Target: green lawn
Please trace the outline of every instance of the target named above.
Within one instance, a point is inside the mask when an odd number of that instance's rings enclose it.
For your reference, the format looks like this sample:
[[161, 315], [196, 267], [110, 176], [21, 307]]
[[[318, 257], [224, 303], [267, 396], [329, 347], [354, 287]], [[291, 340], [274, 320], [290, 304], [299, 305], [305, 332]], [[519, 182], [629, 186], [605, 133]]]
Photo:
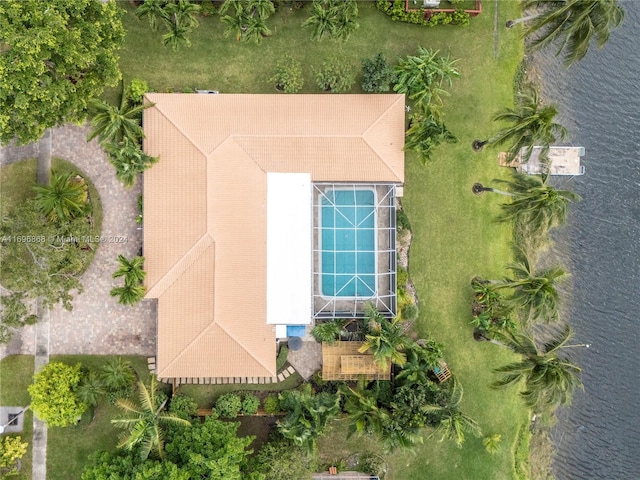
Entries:
[[[7, 406], [26, 406], [30, 403], [30, 399], [27, 389], [28, 385], [31, 383], [34, 371], [34, 357], [26, 355], [13, 355], [3, 359], [0, 363], [0, 405]], [[33, 415], [29, 409], [24, 415], [23, 423], [24, 427], [23, 431], [20, 435], [23, 441], [29, 443], [27, 451], [21, 461], [22, 466], [19, 477], [11, 477], [17, 480], [31, 480], [32, 451], [31, 447], [33, 426]]]
[[[95, 409], [93, 419], [88, 415], [83, 415], [83, 419], [77, 426], [48, 428], [47, 477], [51, 479], [66, 479], [73, 480], [80, 479], [83, 470], [91, 453], [103, 450], [114, 450], [117, 444], [118, 436], [121, 431], [111, 425], [110, 420], [121, 413], [117, 406], [111, 406], [103, 398]], [[88, 367], [99, 370], [102, 365], [112, 357], [108, 356], [66, 355], [57, 355], [51, 357], [50, 361], [57, 361], [73, 365], [79, 362]], [[149, 375], [146, 358], [134, 356], [123, 356], [132, 363], [139, 377], [146, 381]]]
[[[491, 118], [497, 111], [513, 103], [513, 78], [523, 53], [520, 29], [504, 29], [505, 20], [519, 16], [519, 2], [485, 2], [482, 15], [472, 19], [469, 27], [448, 26], [431, 28], [393, 22], [370, 3], [361, 3], [358, 21], [361, 27], [346, 44], [330, 41], [314, 42], [309, 39], [309, 32], [300, 26], [308, 15], [309, 5], [299, 11], [282, 9], [267, 21], [275, 34], [258, 45], [241, 43], [223, 36], [223, 27], [218, 16], [202, 18], [199, 28], [190, 35], [193, 47], [174, 52], [161, 46], [161, 32], [150, 32], [147, 21], [138, 21], [129, 10], [124, 20], [128, 40], [120, 56], [124, 79], [143, 78], [157, 91], [188, 91], [195, 88], [248, 93], [276, 93], [270, 81], [276, 61], [286, 52], [302, 62], [305, 78], [304, 93], [319, 93], [313, 79], [313, 70], [332, 55], [344, 55], [359, 71], [361, 60], [382, 51], [390, 61], [415, 52], [418, 45], [450, 52], [463, 76], [454, 82], [450, 97], [445, 99], [445, 122], [460, 142], [437, 148], [425, 167], [410, 152], [406, 158], [406, 183], [404, 204], [414, 232], [409, 271], [418, 291], [421, 312], [416, 327], [419, 333], [430, 334], [444, 345], [446, 360], [466, 390], [462, 409], [478, 421], [486, 435], [502, 434], [502, 449], [494, 457], [485, 452], [481, 439], [469, 438], [462, 448], [428, 439], [412, 453], [399, 451], [386, 456], [390, 469], [389, 480], [447, 479], [494, 480], [515, 478], [514, 453], [518, 428], [528, 422], [528, 413], [514, 391], [494, 391], [487, 386], [494, 380], [492, 369], [513, 359], [509, 353], [493, 345], [472, 340], [470, 279], [475, 275], [498, 278], [504, 275], [504, 266], [510, 259], [511, 228], [494, 222], [500, 200], [488, 194], [476, 197], [470, 192], [473, 182], [488, 183], [507, 174], [497, 166], [497, 151], [490, 149], [475, 154], [469, 146], [474, 138], [484, 139], [496, 130]], [[326, 459], [334, 451], [349, 452], [376, 445], [355, 439], [343, 441], [343, 426], [339, 423], [334, 432], [321, 441], [320, 455]], [[493, 29], [496, 3], [499, 7], [496, 36]], [[361, 77], [359, 73], [352, 93], [359, 93]], [[184, 386], [182, 391], [197, 395], [195, 387]], [[106, 93], [112, 101], [117, 97], [117, 89]]]

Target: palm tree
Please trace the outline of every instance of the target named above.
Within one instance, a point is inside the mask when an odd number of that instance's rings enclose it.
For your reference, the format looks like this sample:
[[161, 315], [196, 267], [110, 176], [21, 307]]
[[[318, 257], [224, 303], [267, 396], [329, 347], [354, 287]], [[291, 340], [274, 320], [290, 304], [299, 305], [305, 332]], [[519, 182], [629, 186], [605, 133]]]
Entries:
[[138, 174], [149, 168], [158, 161], [158, 157], [153, 157], [147, 154], [140, 148], [139, 144], [128, 139], [125, 139], [118, 143], [111, 143], [104, 146], [105, 150], [108, 154], [110, 163], [115, 167], [117, 178], [128, 188], [132, 187], [136, 182]]
[[88, 200], [88, 192], [86, 182], [80, 176], [74, 176], [71, 172], [58, 174], [54, 172], [52, 177], [50, 186], [46, 186], [38, 185], [33, 187], [36, 193], [36, 201], [41, 212], [50, 220], [56, 222], [66, 222], [78, 216], [86, 213], [90, 207]]
[[316, 324], [311, 331], [311, 334], [317, 342], [332, 344], [336, 342], [340, 337], [343, 334], [347, 321], [343, 319], [333, 319], [329, 321]]
[[265, 20], [273, 14], [275, 13], [275, 7], [272, 0], [249, 0], [246, 8], [250, 11], [252, 16], [256, 15], [261, 19]]
[[151, 450], [155, 449], [159, 458], [163, 458], [163, 449], [164, 441], [163, 428], [168, 425], [179, 425], [190, 426], [191, 422], [170, 414], [164, 411], [168, 397], [158, 390], [158, 382], [155, 375], [151, 375], [149, 385], [145, 385], [141, 380], [138, 384], [140, 398], [139, 406], [126, 399], [119, 399], [116, 404], [125, 412], [126, 417], [112, 419], [111, 423], [118, 427], [128, 431], [121, 436], [118, 447], [132, 450], [138, 447], [141, 459], [147, 459]]
[[615, 0], [528, 0], [523, 4], [524, 9], [539, 9], [540, 13], [506, 23], [508, 28], [518, 23], [528, 21], [530, 26], [524, 31], [526, 35], [537, 35], [531, 44], [535, 48], [543, 48], [557, 41], [561, 42], [555, 56], [564, 52], [565, 63], [568, 67], [585, 56], [591, 43], [594, 39], [598, 48], [602, 48], [608, 40], [612, 31], [620, 25], [624, 18], [624, 11]]
[[344, 407], [350, 422], [348, 437], [351, 437], [355, 432], [359, 436], [366, 434], [374, 434], [381, 435], [384, 429], [384, 425], [389, 421], [389, 412], [378, 405], [377, 396], [375, 391], [371, 389], [367, 389], [367, 381], [361, 378], [356, 389], [346, 386], [341, 387], [340, 391], [346, 399]]
[[329, 5], [325, 0], [314, 0], [312, 7], [311, 16], [301, 25], [304, 27], [311, 27], [312, 31], [311, 35], [311, 39], [320, 41], [326, 36], [333, 37], [338, 19], [337, 16], [337, 9], [329, 1]]
[[167, 24], [168, 32], [162, 35], [163, 46], [167, 47], [171, 47], [174, 51], [178, 49], [180, 45], [184, 45], [188, 47], [191, 45], [188, 35], [191, 29], [186, 26], [176, 22], [168, 21]]
[[97, 137], [100, 144], [104, 147], [110, 143], [117, 144], [127, 140], [133, 143], [138, 143], [144, 136], [144, 132], [140, 124], [142, 111], [153, 105], [129, 105], [124, 94], [124, 84], [123, 87], [120, 108], [109, 104], [97, 99], [90, 100], [90, 108], [93, 113], [91, 123], [93, 130], [86, 140], [90, 142], [93, 138]]
[[115, 287], [110, 290], [110, 295], [113, 297], [118, 297], [118, 301], [120, 304], [127, 305], [131, 306], [137, 303], [143, 299], [146, 293], [146, 287], [142, 285], [125, 284], [119, 287]]
[[520, 161], [525, 162], [529, 160], [532, 154], [534, 146], [539, 145], [543, 147], [541, 154], [542, 158], [546, 158], [549, 145], [559, 140], [564, 140], [568, 134], [565, 127], [553, 121], [558, 113], [556, 105], [542, 105], [536, 88], [530, 87], [525, 92], [518, 94], [517, 107], [505, 109], [494, 116], [493, 120], [507, 122], [511, 125], [504, 128], [490, 138], [483, 141], [475, 140], [473, 144], [474, 150], [480, 150], [485, 144], [498, 145], [508, 144], [507, 160], [512, 161], [521, 153]]
[[360, 26], [356, 19], [358, 12], [357, 4], [355, 0], [347, 0], [339, 3], [339, 6], [336, 11], [335, 27], [334, 28], [333, 36], [342, 40], [347, 41], [352, 33]]
[[87, 405], [96, 406], [99, 398], [104, 392], [103, 382], [102, 380], [95, 370], [89, 370], [84, 376], [76, 390], [76, 394], [80, 400]]
[[240, 41], [244, 36], [248, 28], [249, 18], [243, 9], [239, 10], [237, 8], [234, 16], [226, 15], [221, 17], [221, 21], [227, 25], [227, 26], [224, 32], [225, 37], [235, 34], [237, 41]]
[[399, 319], [388, 320], [371, 305], [367, 305], [367, 315], [369, 322], [368, 328], [369, 332], [365, 337], [365, 341], [358, 351], [362, 353], [370, 351], [374, 358], [374, 361], [379, 364], [382, 368], [387, 368], [387, 362], [389, 359], [393, 363], [401, 366], [405, 364], [407, 358], [403, 350], [410, 344], [410, 340], [406, 336], [402, 330]]
[[100, 379], [103, 386], [109, 391], [127, 390], [135, 381], [135, 373], [130, 362], [118, 356], [107, 361], [102, 368]]
[[558, 320], [558, 293], [555, 286], [569, 275], [560, 267], [553, 267], [534, 273], [532, 263], [527, 255], [521, 249], [517, 249], [517, 255], [518, 261], [508, 267], [513, 272], [515, 277], [493, 284], [496, 289], [513, 289], [513, 294], [509, 301], [513, 306], [521, 310], [523, 324], [527, 325], [532, 321], [542, 320], [547, 323]]
[[119, 268], [111, 275], [114, 278], [124, 277], [125, 283], [134, 284], [138, 284], [142, 283], [146, 275], [146, 273], [143, 268], [145, 258], [141, 256], [136, 256], [129, 260], [122, 255], [118, 255]]
[[286, 438], [292, 441], [295, 445], [304, 447], [311, 451], [315, 448], [315, 439], [323, 433], [330, 421], [334, 419], [340, 412], [340, 396], [327, 392], [323, 392], [314, 395], [310, 385], [306, 383], [302, 389], [286, 391], [279, 395], [282, 409], [288, 412], [282, 421], [278, 421], [278, 431]]
[[138, 18], [148, 16], [151, 29], [156, 32], [159, 20], [164, 20], [168, 16], [164, 9], [166, 2], [165, 0], [145, 0], [136, 10], [135, 13]]
[[394, 92], [404, 93], [412, 100], [416, 102], [417, 107], [422, 111], [429, 109], [432, 114], [439, 117], [439, 109], [442, 103], [442, 97], [449, 94], [443, 87], [452, 85], [452, 79], [461, 76], [454, 66], [457, 60], [452, 60], [449, 55], [443, 56], [439, 55], [439, 51], [418, 47], [418, 56], [410, 55], [405, 59], [400, 59], [395, 69], [397, 81], [394, 87]]
[[523, 360], [495, 369], [503, 378], [493, 384], [494, 388], [502, 388], [525, 381], [525, 390], [520, 393], [527, 404], [532, 407], [553, 407], [569, 403], [576, 387], [583, 387], [578, 375], [582, 370], [568, 359], [559, 357], [561, 350], [584, 345], [567, 345], [573, 334], [570, 327], [566, 325], [556, 336], [539, 348], [534, 340], [526, 335], [509, 332], [499, 335], [500, 340], [509, 348], [518, 354], [523, 356]]
[[465, 442], [465, 433], [471, 433], [477, 436], [481, 436], [481, 430], [477, 422], [467, 415], [459, 411], [459, 406], [463, 397], [463, 389], [460, 383], [453, 378], [451, 396], [446, 406], [436, 405], [427, 405], [423, 406], [423, 410], [427, 413], [433, 413], [441, 415], [440, 423], [432, 435], [440, 434], [440, 441], [447, 439], [453, 439], [459, 448]]
[[188, 0], [174, 0], [167, 4], [165, 8], [166, 17], [173, 23], [176, 25], [180, 25], [187, 28], [189, 31], [198, 26], [198, 21], [195, 16], [200, 11], [201, 7], [200, 5], [192, 3]]
[[580, 200], [579, 195], [567, 190], [559, 190], [547, 184], [542, 176], [530, 175], [514, 172], [512, 180], [496, 180], [506, 186], [508, 191], [500, 190], [478, 184], [474, 184], [474, 193], [488, 191], [511, 197], [511, 202], [502, 205], [503, 215], [499, 216], [499, 221], [514, 221], [526, 227], [530, 235], [544, 237], [551, 228], [562, 225], [566, 222], [569, 203]]

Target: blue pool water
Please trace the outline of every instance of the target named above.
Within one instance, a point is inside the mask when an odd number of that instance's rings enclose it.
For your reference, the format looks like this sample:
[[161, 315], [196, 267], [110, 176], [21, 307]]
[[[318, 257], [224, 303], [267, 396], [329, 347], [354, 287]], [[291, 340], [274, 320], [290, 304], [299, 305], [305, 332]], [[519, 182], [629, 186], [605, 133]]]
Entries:
[[321, 242], [322, 292], [323, 296], [352, 297], [372, 297], [376, 292], [375, 272], [376, 265], [375, 232], [375, 192], [369, 189], [349, 190], [332, 189], [325, 192], [321, 205]]

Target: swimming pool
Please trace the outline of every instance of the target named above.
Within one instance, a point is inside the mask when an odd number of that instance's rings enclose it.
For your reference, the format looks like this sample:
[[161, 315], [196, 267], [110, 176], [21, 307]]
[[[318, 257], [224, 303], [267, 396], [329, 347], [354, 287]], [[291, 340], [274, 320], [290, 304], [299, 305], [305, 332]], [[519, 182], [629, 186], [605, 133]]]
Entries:
[[333, 188], [325, 191], [322, 195], [321, 206], [321, 235], [320, 233], [322, 278], [321, 287], [322, 295], [334, 297], [373, 297], [376, 293], [376, 228], [375, 191], [369, 188], [355, 189], [345, 189]]

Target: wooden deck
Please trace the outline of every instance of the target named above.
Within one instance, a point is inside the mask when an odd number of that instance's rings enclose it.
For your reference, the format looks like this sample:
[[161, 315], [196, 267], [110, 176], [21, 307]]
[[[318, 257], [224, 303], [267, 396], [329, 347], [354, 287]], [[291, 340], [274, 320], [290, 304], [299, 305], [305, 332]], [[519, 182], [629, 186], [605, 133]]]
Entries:
[[583, 147], [563, 146], [553, 146], [549, 148], [548, 155], [548, 162], [541, 158], [542, 147], [536, 146], [533, 150], [531, 157], [527, 162], [522, 163], [522, 153], [515, 157], [512, 162], [507, 162], [507, 152], [500, 152], [498, 155], [498, 162], [500, 166], [511, 167], [522, 173], [529, 174], [539, 174], [547, 172], [551, 175], [556, 175], [575, 176], [584, 174], [585, 168], [581, 164], [581, 160], [585, 152]]
[[322, 343], [322, 376], [323, 380], [356, 380], [363, 378], [370, 380], [389, 380], [391, 372], [391, 363], [390, 361], [385, 369], [375, 363], [372, 355], [360, 353], [358, 350], [365, 342], [345, 342], [339, 341], [332, 344]]

